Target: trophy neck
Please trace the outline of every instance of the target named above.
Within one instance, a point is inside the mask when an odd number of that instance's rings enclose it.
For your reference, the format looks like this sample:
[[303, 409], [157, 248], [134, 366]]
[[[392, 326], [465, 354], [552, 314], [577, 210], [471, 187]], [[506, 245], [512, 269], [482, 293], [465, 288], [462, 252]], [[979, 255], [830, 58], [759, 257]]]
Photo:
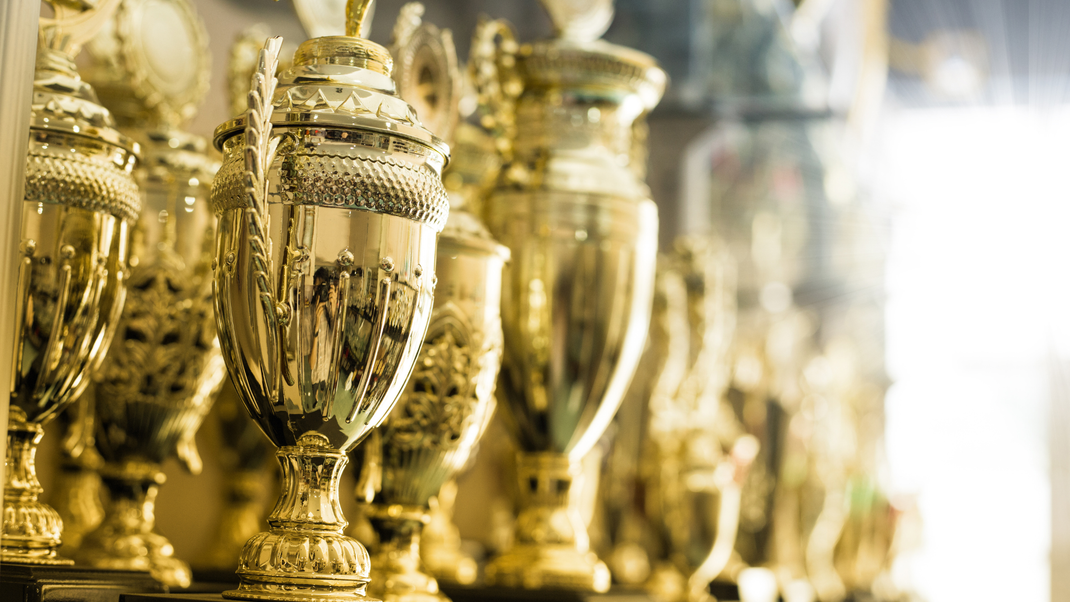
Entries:
[[297, 445], [281, 447], [277, 454], [281, 467], [283, 483], [281, 496], [267, 522], [275, 529], [299, 529], [305, 531], [328, 531], [340, 534], [347, 524], [341, 509], [338, 485], [341, 474], [348, 462], [346, 455], [327, 447]]
[[35, 462], [37, 447], [43, 436], [43, 426], [35, 423], [19, 423], [12, 421], [7, 434], [7, 452], [4, 489], [5, 503], [16, 502], [29, 502], [36, 501], [38, 496], [43, 490], [36, 473]]

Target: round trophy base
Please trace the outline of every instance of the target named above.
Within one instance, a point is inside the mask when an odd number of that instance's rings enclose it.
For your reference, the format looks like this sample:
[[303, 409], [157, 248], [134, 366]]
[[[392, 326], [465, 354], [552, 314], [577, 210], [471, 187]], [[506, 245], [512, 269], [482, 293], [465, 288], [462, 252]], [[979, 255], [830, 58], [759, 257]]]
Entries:
[[530, 589], [564, 589], [601, 592], [608, 591], [611, 581], [609, 569], [589, 548], [589, 539], [578, 507], [579, 495], [582, 485], [582, 471], [579, 463], [571, 461], [567, 455], [548, 452], [520, 452], [517, 457], [517, 474], [521, 491], [521, 509], [516, 522], [516, 544], [486, 566], [485, 576], [488, 585]]
[[[298, 533], [274, 529], [270, 532], [260, 533], [247, 543], [242, 553], [240, 567], [237, 572], [240, 580], [239, 588], [221, 593], [224, 598], [243, 600], [270, 600], [278, 602], [322, 602], [336, 600], [371, 602], [377, 599], [366, 596], [368, 558], [366, 550], [356, 540], [337, 533]], [[256, 568], [251, 568], [250, 561], [256, 562]], [[332, 568], [336, 573], [328, 573]]]
[[396, 505], [371, 504], [365, 508], [365, 513], [374, 527], [379, 539], [378, 551], [371, 559], [369, 593], [387, 602], [449, 602], [449, 598], [442, 594], [436, 578], [424, 571], [420, 554], [421, 533], [428, 520], [427, 508]]
[[5, 564], [41, 565], [48, 566], [69, 566], [74, 564], [74, 561], [69, 559], [58, 556], [53, 550], [44, 555], [34, 555], [32, 550], [17, 550], [11, 551], [5, 550], [0, 556], [0, 563]]
[[173, 548], [168, 539], [156, 533], [118, 533], [110, 530], [106, 533], [95, 532], [86, 538], [77, 555], [80, 564], [99, 569], [129, 571], [147, 571], [157, 581], [165, 585], [183, 588], [189, 587], [192, 582], [192, 571], [188, 564], [172, 556]]
[[63, 523], [58, 511], [37, 499], [43, 488], [37, 478], [34, 461], [37, 447], [43, 436], [43, 429], [40, 424], [23, 422], [13, 418], [7, 432], [6, 466], [4, 486], [2, 537], [0, 541], [0, 562], [33, 565], [71, 565], [74, 561], [58, 556], [57, 551], [62, 543]]
[[128, 463], [119, 467], [107, 466], [100, 474], [108, 492], [108, 502], [104, 519], [97, 528], [85, 536], [76, 556], [79, 563], [98, 569], [136, 571], [148, 571], [156, 581], [169, 586], [187, 588], [192, 582], [192, 571], [187, 563], [173, 557], [173, 546], [165, 536], [155, 532], [155, 502], [159, 489], [165, 478], [157, 466]]
[[562, 589], [592, 591], [601, 593], [608, 591], [611, 583], [611, 575], [606, 565], [592, 552], [583, 552], [569, 545], [520, 544], [509, 550], [486, 567], [485, 576], [488, 585], [528, 589]]
[[239, 588], [222, 592], [223, 598], [245, 600], [271, 600], [277, 602], [371, 601], [366, 592], [369, 581], [369, 554], [358, 541], [341, 533], [347, 524], [342, 515], [338, 497], [338, 481], [347, 461], [346, 455], [328, 446], [325, 438], [314, 433], [306, 433], [295, 446], [282, 446], [276, 454], [281, 466], [283, 483], [281, 496], [268, 520], [272, 530], [257, 534], [244, 545], [237, 573], [240, 580]]

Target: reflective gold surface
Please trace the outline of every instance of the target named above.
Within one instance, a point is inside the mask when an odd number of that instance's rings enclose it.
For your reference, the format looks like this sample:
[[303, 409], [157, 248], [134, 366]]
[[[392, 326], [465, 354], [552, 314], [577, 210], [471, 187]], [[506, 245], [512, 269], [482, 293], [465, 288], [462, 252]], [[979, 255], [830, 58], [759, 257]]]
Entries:
[[[269, 40], [254, 78], [246, 117], [219, 126], [215, 142], [224, 151], [224, 163], [213, 185], [212, 202], [220, 221], [215, 267], [216, 322], [226, 362], [243, 403], [278, 450], [283, 472], [283, 493], [268, 521], [272, 528], [247, 542], [239, 563], [240, 587], [224, 593], [227, 598], [308, 600], [338, 597], [364, 598], [369, 578], [368, 552], [357, 542], [341, 533], [346, 525], [338, 501], [338, 478], [347, 461], [345, 455], [387, 417], [412, 371], [431, 316], [437, 237], [449, 209], [440, 179], [448, 148], [421, 127], [411, 107], [394, 95], [390, 55], [380, 46], [355, 38], [339, 36], [313, 39], [300, 46], [276, 93], [274, 74], [280, 39]], [[359, 30], [359, 5], [347, 30]]]
[[[475, 80], [487, 110], [515, 107], [513, 115], [493, 115], [490, 123], [517, 125], [498, 184], [487, 200], [486, 215], [491, 232], [512, 251], [512, 261], [505, 271], [502, 299], [502, 315], [505, 344], [498, 396], [522, 451], [518, 460], [522, 505], [517, 522], [516, 545], [486, 566], [488, 583], [525, 588], [559, 587], [603, 591], [609, 588], [609, 570], [592, 552], [576, 505], [580, 461], [603, 432], [616, 411], [641, 354], [649, 320], [657, 242], [657, 211], [643, 184], [627, 166], [633, 121], [656, 104], [665, 84], [665, 75], [647, 55], [595, 40], [602, 28], [521, 47], [514, 59], [522, 89], [514, 104], [508, 97], [515, 84], [503, 59], [511, 44], [498, 25], [486, 22], [476, 35], [476, 72], [499, 74], [494, 88], [486, 86], [486, 76]], [[572, 31], [570, 21], [558, 21], [558, 31]], [[505, 41], [497, 48], [487, 42], [497, 37]], [[551, 16], [560, 20], [562, 14], [551, 5]]]
[[137, 189], [131, 173], [137, 161], [138, 146], [118, 133], [109, 112], [97, 103], [92, 89], [77, 76], [71, 57], [114, 8], [114, 2], [101, 2], [95, 11], [57, 6], [55, 19], [43, 19], [36, 68], [20, 249], [22, 257], [16, 294], [16, 332], [5, 478], [2, 553], [3, 563], [64, 564], [71, 562], [57, 556], [63, 524], [55, 510], [37, 500], [41, 490], [34, 466], [35, 450], [43, 435], [43, 425], [80, 394], [88, 383], [87, 374], [108, 349], [124, 299], [128, 249], [128, 226], [141, 210]]

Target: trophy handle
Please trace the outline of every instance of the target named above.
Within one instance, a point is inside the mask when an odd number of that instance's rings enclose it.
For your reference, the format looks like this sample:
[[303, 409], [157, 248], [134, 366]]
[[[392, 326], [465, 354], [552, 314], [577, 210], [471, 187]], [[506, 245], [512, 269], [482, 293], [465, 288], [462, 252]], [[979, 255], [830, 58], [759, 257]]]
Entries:
[[496, 148], [505, 163], [511, 159], [514, 136], [516, 127], [514, 105], [523, 88], [522, 83], [515, 66], [518, 47], [513, 29], [509, 23], [503, 20], [492, 20], [481, 18], [474, 31], [469, 60], [469, 77], [476, 92], [480, 116], [480, 124], [493, 135]]
[[757, 456], [760, 444], [756, 438], [750, 435], [742, 435], [733, 445], [730, 457], [724, 460], [717, 470], [726, 476], [725, 482], [718, 487], [721, 492], [717, 521], [717, 534], [710, 552], [688, 580], [689, 595], [689, 602], [700, 602], [709, 598], [708, 585], [723, 572], [731, 559], [737, 537], [740, 516], [743, 484], [750, 467]]
[[389, 276], [380, 280], [376, 322], [373, 326], [370, 343], [371, 348], [366, 360], [357, 391], [356, 402], [345, 419], [346, 424], [351, 423], [358, 413], [366, 412], [371, 406], [366, 396], [372, 374], [376, 366], [388, 315], [388, 304], [392, 286], [392, 282]]

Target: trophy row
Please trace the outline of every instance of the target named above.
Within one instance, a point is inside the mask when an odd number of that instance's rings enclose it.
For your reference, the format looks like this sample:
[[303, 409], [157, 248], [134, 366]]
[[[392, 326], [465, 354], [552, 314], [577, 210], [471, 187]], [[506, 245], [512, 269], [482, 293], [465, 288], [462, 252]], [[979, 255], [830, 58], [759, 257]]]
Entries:
[[[678, 597], [701, 598], [708, 583], [732, 563], [744, 479], [760, 444], [740, 431], [720, 436], [707, 426], [721, 423], [735, 311], [731, 259], [714, 240], [689, 240], [658, 260], [658, 216], [636, 161], [636, 130], [663, 93], [667, 78], [650, 56], [599, 40], [614, 16], [611, 1], [544, 1], [558, 33], [551, 39], [520, 45], [503, 21], [482, 21], [463, 74], [449, 34], [421, 21], [422, 5], [405, 6], [388, 49], [360, 37], [372, 2], [348, 0], [344, 33], [305, 40], [280, 68], [282, 39], [257, 37], [258, 52], [231, 61], [242, 82], [234, 118], [215, 128], [216, 161], [202, 139], [181, 131], [208, 89], [204, 29], [186, 1], [102, 0], [93, 5], [55, 1], [53, 16], [41, 21], [26, 169], [4, 496], [2, 558], [4, 566], [73, 564], [100, 568], [146, 571], [163, 584], [189, 587], [191, 570], [154, 529], [153, 505], [168, 457], [200, 469], [194, 435], [217, 399], [228, 407], [227, 437], [240, 452], [230, 485], [237, 491], [260, 486], [241, 462], [259, 464], [266, 435], [281, 466], [281, 494], [263, 530], [246, 541], [235, 559], [239, 584], [222, 596], [245, 600], [444, 599], [433, 575], [451, 562], [420, 551], [421, 534], [435, 526], [430, 508], [468, 462], [498, 403], [520, 451], [515, 464], [521, 499], [514, 544], [485, 566], [485, 582], [511, 588], [607, 591], [612, 573], [592, 550], [579, 505], [583, 459], [607, 432], [639, 369], [622, 422], [640, 423], [651, 448], [633, 449], [635, 458], [657, 459], [658, 470], [621, 460], [657, 486], [662, 538], [681, 551], [693, 522], [672, 511], [691, 490], [720, 491], [716, 541]], [[63, 444], [71, 474], [88, 468], [99, 474], [111, 500], [106, 514], [85, 533], [41, 501], [33, 458], [46, 424], [74, 403], [76, 417]], [[347, 533], [339, 501], [339, 477], [351, 458], [359, 468], [358, 496], [379, 541], [375, 556]], [[149, 22], [170, 31], [175, 56], [152, 53]], [[628, 567], [628, 540], [615, 546], [611, 565]], [[73, 61], [84, 44], [94, 59], [81, 76]], [[449, 521], [437, 528], [439, 539], [450, 539]]]

